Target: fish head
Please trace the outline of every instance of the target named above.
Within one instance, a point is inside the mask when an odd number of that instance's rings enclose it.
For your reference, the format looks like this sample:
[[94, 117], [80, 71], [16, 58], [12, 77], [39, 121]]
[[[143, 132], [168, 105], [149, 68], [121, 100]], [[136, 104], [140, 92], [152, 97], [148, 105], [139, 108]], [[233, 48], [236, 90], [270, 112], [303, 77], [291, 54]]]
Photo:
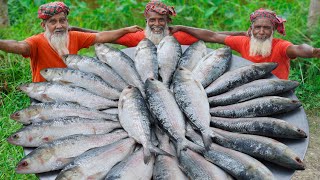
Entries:
[[28, 142], [32, 141], [32, 137], [29, 141], [29, 137], [23, 130], [24, 128], [16, 132], [7, 138], [7, 140], [10, 144], [19, 145], [26, 144], [23, 142], [30, 141]]
[[29, 106], [31, 107], [17, 111], [10, 115], [10, 118], [17, 121], [22, 123], [25, 124], [30, 124], [30, 120], [33, 119], [37, 119], [39, 117], [40, 113], [40, 108], [37, 107], [39, 106]]
[[145, 88], [146, 92], [150, 93], [154, 92], [158, 92], [162, 90], [167, 89], [165, 85], [164, 83], [163, 85], [163, 83], [159, 81], [154, 78], [147, 78], [145, 82]]
[[61, 180], [78, 179], [82, 179], [87, 176], [82, 172], [80, 167], [78, 166], [74, 166], [70, 168], [68, 168], [68, 166], [64, 168], [65, 169], [61, 171], [56, 178], [57, 180]]
[[46, 87], [45, 85], [44, 87], [44, 83], [40, 82], [41, 83], [33, 83], [23, 84], [18, 87], [18, 89], [19, 89], [24, 92], [28, 94], [28, 95], [37, 94], [41, 94], [45, 91]]
[[15, 171], [17, 172], [15, 173], [21, 174], [28, 173], [29, 170], [30, 172], [30, 160], [28, 159], [22, 159], [18, 164]]
[[173, 82], [184, 82], [194, 80], [192, 76], [192, 72], [186, 68], [181, 66], [177, 68], [174, 74], [173, 78]]
[[53, 70], [57, 68], [46, 68], [41, 70], [40, 69], [40, 73], [46, 80], [51, 81], [53, 80], [53, 77], [55, 77], [55, 72], [58, 72]]
[[70, 66], [71, 65], [78, 64], [76, 63], [82, 60], [82, 56], [78, 55], [70, 54], [66, 54], [65, 56], [64, 54], [62, 58], [64, 62], [69, 68]]

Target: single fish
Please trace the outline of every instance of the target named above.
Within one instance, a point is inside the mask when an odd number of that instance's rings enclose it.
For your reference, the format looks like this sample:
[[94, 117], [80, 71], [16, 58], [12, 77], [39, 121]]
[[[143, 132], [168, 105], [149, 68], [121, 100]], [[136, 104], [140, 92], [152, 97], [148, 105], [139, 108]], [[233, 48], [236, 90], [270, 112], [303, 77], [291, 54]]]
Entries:
[[112, 107], [117, 107], [117, 102], [94, 94], [82, 88], [78, 87], [74, 87], [57, 83], [51, 82], [41, 82], [37, 83], [30, 83], [19, 86], [19, 89], [26, 93], [30, 97], [42, 102], [73, 102], [86, 107], [96, 109], [106, 109]]
[[168, 87], [169, 87], [171, 83], [172, 77], [177, 67], [179, 60], [180, 59], [182, 55], [182, 51], [181, 46], [176, 39], [172, 36], [165, 36], [160, 42], [158, 46], [157, 53], [159, 68], [159, 74], [161, 78], [163, 83]]
[[267, 97], [262, 97], [254, 99], [240, 103], [231, 105], [214, 107], [210, 109], [210, 113], [212, 116], [225, 117], [233, 118], [250, 117], [256, 117], [273, 115], [287, 112], [292, 111], [300, 107], [302, 104], [297, 100], [276, 96], [265, 96]]
[[191, 71], [192, 71], [197, 64], [198, 64], [199, 60], [203, 58], [207, 53], [207, 49], [205, 44], [204, 41], [200, 40], [199, 40], [188, 47], [184, 52], [178, 63], [178, 67], [184, 67]]
[[121, 161], [127, 157], [128, 155], [132, 153], [135, 147], [135, 141], [131, 138], [127, 138], [108, 145], [96, 148], [89, 150], [77, 157], [68, 165], [60, 172], [56, 178], [56, 180], [61, 180], [65, 179], [72, 180], [72, 179], [76, 180], [99, 179], [104, 178], [113, 166]]
[[208, 54], [200, 60], [193, 70], [192, 73], [193, 78], [202, 84], [203, 87], [205, 88], [222, 75], [226, 71], [229, 66], [232, 56], [232, 52], [230, 48], [226, 48], [220, 48]]
[[48, 68], [40, 70], [40, 73], [46, 80], [51, 81], [58, 82], [64, 84], [81, 87], [93, 93], [105, 98], [116, 100], [114, 99], [119, 99], [120, 93], [120, 91], [112, 87], [106, 83], [103, 79], [98, 76], [91, 73], [88, 73], [77, 70], [65, 68]]
[[117, 115], [105, 113], [97, 110], [84, 107], [74, 103], [65, 102], [61, 103], [54, 102], [51, 102], [47, 103], [41, 103], [35, 104], [21, 110], [17, 111], [10, 115], [10, 118], [24, 124], [29, 124], [32, 122], [38, 122], [40, 121], [52, 119], [66, 117], [78, 117], [92, 119], [105, 119], [109, 120], [118, 121], [118, 117]]
[[34, 150], [20, 161], [17, 166], [16, 171], [18, 174], [41, 173], [61, 169], [69, 163], [74, 160], [75, 157], [80, 155], [86, 151], [93, 148], [102, 146], [116, 142], [129, 136], [125, 131], [121, 130], [112, 133], [91, 135], [79, 134], [69, 136], [58, 139], [48, 143], [43, 144]]
[[128, 85], [120, 75], [118, 74], [108, 65], [95, 58], [78, 55], [73, 55], [69, 54], [64, 56], [63, 59], [66, 64], [69, 68], [76, 69], [84, 72], [91, 73], [95, 74], [101, 77], [106, 83], [120, 91], [126, 87]]
[[70, 117], [66, 118], [62, 118], [44, 121], [42, 122], [34, 123], [31, 125], [24, 127], [13, 134], [7, 139], [10, 144], [19, 145], [25, 147], [37, 147], [46, 142], [49, 142], [59, 138], [64, 137], [75, 134], [102, 134], [107, 133], [113, 130], [121, 127], [120, 123], [113, 121], [85, 119], [81, 118]]
[[226, 73], [221, 76], [208, 86], [205, 90], [208, 96], [212, 96], [220, 94], [229, 91], [234, 88], [252, 81], [258, 79], [259, 79], [268, 74], [274, 69], [277, 67], [277, 63], [255, 63], [250, 65], [238, 68], [234, 70], [226, 72]]
[[295, 88], [299, 85], [299, 82], [289, 80], [275, 79], [259, 79], [261, 80], [256, 80], [251, 82], [235, 88], [232, 90], [222, 94], [215, 96], [209, 97], [208, 100], [210, 104], [210, 106], [223, 106], [237, 103], [245, 101], [259, 97], [266, 96], [275, 95], [289, 91]]
[[153, 43], [153, 42], [146, 38], [139, 42], [139, 43], [136, 47], [134, 58], [134, 64], [143, 82], [148, 78], [153, 78], [158, 79], [158, 67], [157, 52], [157, 48]]

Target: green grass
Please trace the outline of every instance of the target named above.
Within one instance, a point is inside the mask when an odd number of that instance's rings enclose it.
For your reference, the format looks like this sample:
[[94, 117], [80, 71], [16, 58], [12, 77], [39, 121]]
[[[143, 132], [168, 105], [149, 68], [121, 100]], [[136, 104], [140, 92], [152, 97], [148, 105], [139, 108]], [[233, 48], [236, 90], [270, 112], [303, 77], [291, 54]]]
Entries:
[[[177, 12], [177, 16], [173, 18], [173, 24], [178, 24], [210, 29], [216, 31], [244, 31], [248, 29], [249, 25], [249, 14], [258, 8], [262, 7], [276, 11], [278, 14], [287, 19], [286, 28], [287, 36], [283, 38], [297, 44], [306, 43], [320, 48], [320, 32], [319, 23], [312, 35], [307, 35], [307, 20], [309, 4], [309, 0], [274, 0], [270, 1], [250, 0], [217, 0], [213, 1], [205, 0], [183, 0], [171, 1], [165, 0], [167, 4], [174, 5]], [[6, 138], [19, 129], [21, 125], [9, 119], [9, 115], [15, 111], [29, 106], [29, 100], [27, 96], [16, 90], [17, 86], [27, 82], [31, 82], [31, 75], [30, 71], [29, 60], [19, 55], [10, 54], [0, 51], [0, 124], [1, 128], [0, 135], [1, 139], [0, 160], [0, 179], [36, 179], [35, 175], [19, 175], [14, 172], [15, 166], [23, 156], [22, 148], [7, 143]], [[143, 15], [145, 5], [147, 1], [135, 0], [128, 0], [110, 1], [98, 0], [94, 3], [88, 4], [84, 1], [72, 1], [68, 0], [64, 2], [71, 8], [69, 19], [70, 25], [99, 30], [108, 30], [115, 29], [136, 24], [145, 28], [145, 19]], [[300, 82], [300, 86], [296, 89], [296, 94], [303, 104], [304, 108], [312, 111], [316, 111], [320, 109], [320, 85], [320, 64], [319, 59], [298, 58], [292, 61], [291, 66], [290, 79], [296, 80]], [[49, 1], [39, 0], [35, 1], [31, 0], [17, 1], [19, 0], [9, 0], [9, 12], [11, 27], [0, 29], [0, 39], [9, 39], [22, 40], [34, 34], [42, 32], [40, 25], [40, 21], [37, 17], [37, 9], [39, 5]], [[94, 56], [94, 51], [92, 47], [88, 49], [81, 50], [79, 54]], [[207, 44], [208, 47], [213, 48], [219, 47], [221, 45]], [[282, 37], [276, 34], [276, 37]]]

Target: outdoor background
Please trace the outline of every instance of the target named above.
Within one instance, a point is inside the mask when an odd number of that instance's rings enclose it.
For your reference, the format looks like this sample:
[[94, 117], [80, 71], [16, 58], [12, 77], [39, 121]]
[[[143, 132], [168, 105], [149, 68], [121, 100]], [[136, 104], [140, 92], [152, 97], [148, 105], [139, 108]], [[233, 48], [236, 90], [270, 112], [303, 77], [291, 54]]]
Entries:
[[[287, 36], [281, 38], [288, 40], [295, 44], [305, 43], [316, 47], [320, 47], [320, 23], [317, 24], [314, 29], [308, 30], [307, 26], [307, 22], [310, 0], [270, 0], [266, 1], [256, 0], [179, 0], [175, 1], [162, 1], [175, 7], [177, 14], [173, 19], [173, 24], [185, 25], [209, 29], [215, 31], [246, 31], [250, 25], [249, 18], [250, 13], [261, 7], [273, 10], [279, 15], [287, 19], [286, 28]], [[9, 119], [9, 115], [16, 111], [29, 106], [29, 100], [27, 96], [16, 90], [17, 86], [24, 83], [31, 82], [31, 76], [29, 60], [19, 55], [10, 54], [0, 51], [0, 148], [0, 179], [36, 179], [35, 175], [19, 175], [14, 172], [16, 164], [20, 161], [23, 156], [22, 148], [7, 143], [6, 138], [13, 133], [22, 127], [21, 124]], [[290, 79], [301, 82], [295, 93], [302, 103], [309, 119], [310, 133], [310, 144], [305, 161], [307, 164], [307, 169], [294, 175], [296, 179], [315, 179], [319, 178], [319, 154], [315, 150], [320, 144], [318, 137], [320, 129], [319, 127], [320, 93], [320, 72], [319, 74], [320, 63], [319, 59], [298, 58], [292, 61], [291, 66]], [[149, 1], [123, 0], [108, 1], [104, 0], [92, 1], [69, 1], [64, 1], [71, 9], [68, 17], [70, 25], [98, 30], [110, 30], [133, 25], [138, 25], [145, 28], [145, 19], [143, 15], [145, 4]], [[37, 17], [37, 10], [40, 5], [49, 1], [37, 0], [8, 0], [9, 12], [10, 26], [6, 28], [0, 28], [0, 39], [12, 39], [21, 41], [28, 37], [43, 31], [40, 25], [40, 21]], [[94, 51], [91, 47], [90, 49], [81, 50], [79, 54], [94, 56]], [[208, 47], [213, 48], [221, 47], [219, 45], [211, 44], [207, 44]], [[117, 48], [126, 48], [118, 45]], [[276, 38], [281, 36], [276, 33]]]

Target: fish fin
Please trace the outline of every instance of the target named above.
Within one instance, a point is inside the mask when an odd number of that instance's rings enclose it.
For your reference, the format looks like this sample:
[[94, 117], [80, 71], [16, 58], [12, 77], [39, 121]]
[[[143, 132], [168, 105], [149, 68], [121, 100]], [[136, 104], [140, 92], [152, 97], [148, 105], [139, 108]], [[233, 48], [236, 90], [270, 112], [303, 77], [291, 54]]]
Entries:
[[171, 154], [155, 146], [151, 145], [152, 146], [149, 146], [150, 153], [151, 152], [155, 154], [164, 155], [173, 157], [175, 156]]
[[210, 133], [202, 133], [202, 137], [205, 148], [207, 151], [209, 149], [212, 142], [211, 136], [212, 137]]
[[60, 80], [58, 81], [62, 84], [68, 85], [72, 84], [72, 82], [64, 80]]
[[62, 167], [63, 166], [69, 163], [74, 160], [75, 157], [70, 157], [68, 158], [58, 158], [57, 161], [62, 163]]
[[151, 158], [151, 154], [149, 149], [145, 148], [143, 149], [144, 159], [144, 163], [147, 164], [150, 162]]
[[242, 99], [237, 102], [238, 103], [244, 102], [250, 100], [254, 98], [252, 97], [249, 97]]
[[[47, 101], [55, 101], [46, 94], [43, 94], [41, 95], [42, 99], [43, 99]], [[40, 99], [40, 101], [41, 101], [41, 100]]]
[[100, 172], [89, 176], [86, 178], [88, 180], [92, 180], [101, 179], [107, 174], [102, 173], [104, 172]]
[[201, 146], [194, 143], [190, 141], [187, 141], [187, 144], [188, 148], [198, 153], [203, 154], [204, 150], [205, 152], [204, 147]]

